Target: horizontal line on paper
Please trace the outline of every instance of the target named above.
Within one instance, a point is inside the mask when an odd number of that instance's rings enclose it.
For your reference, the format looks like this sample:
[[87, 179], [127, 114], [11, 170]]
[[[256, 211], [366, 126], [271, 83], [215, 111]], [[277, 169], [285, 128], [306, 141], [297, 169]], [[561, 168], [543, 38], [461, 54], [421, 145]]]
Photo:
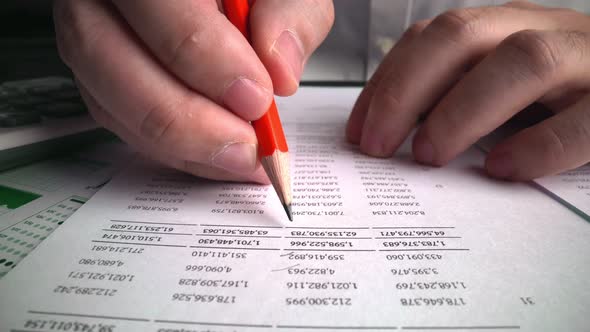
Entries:
[[285, 227], [288, 229], [316, 229], [320, 230], [325, 229], [350, 229], [354, 230], [367, 229], [371, 229], [368, 227], [313, 227], [309, 226], [311, 227]]
[[186, 226], [198, 226], [198, 224], [182, 223], [171, 223], [161, 222], [141, 221], [121, 220], [116, 219], [112, 219], [111, 222], [124, 223], [131, 223], [146, 224], [163, 225], [167, 225]]
[[225, 237], [244, 238], [281, 238], [281, 236], [265, 236], [245, 235], [238, 235], [218, 234], [195, 234], [195, 236], [202, 236], [221, 237]]
[[399, 327], [391, 326], [317, 326], [295, 325], [277, 325], [277, 328], [296, 329], [317, 329], [340, 330], [397, 330]]
[[463, 237], [457, 236], [431, 236], [427, 237], [415, 236], [411, 236], [403, 237], [405, 236], [401, 236], [397, 237], [375, 237], [375, 239], [459, 239]]
[[175, 233], [159, 232], [139, 231], [126, 230], [106, 229], [101, 229], [104, 231], [115, 232], [132, 233], [147, 234], [166, 235], [187, 235], [189, 236], [193, 234], [191, 233]]
[[391, 226], [393, 227], [372, 227], [372, 229], [453, 229], [456, 227], [430, 227], [424, 226], [406, 227], [395, 227]]
[[370, 237], [327, 237], [329, 236], [324, 237], [304, 236], [285, 236], [285, 238], [298, 239], [338, 239], [357, 240], [362, 240], [373, 239]]
[[384, 252], [389, 251], [468, 251], [471, 249], [463, 248], [446, 248], [442, 249], [380, 249], [378, 250]]
[[250, 250], [269, 251], [280, 251], [280, 249], [276, 248], [247, 248], [239, 247], [241, 248], [229, 247], [225, 247], [205, 246], [190, 246], [190, 248], [209, 249], [222, 249], [245, 250]]
[[291, 248], [287, 249], [283, 249], [286, 251], [325, 251], [344, 252], [373, 252], [377, 250], [373, 249], [304, 249], [294, 248]]
[[253, 225], [231, 225], [213, 224], [202, 224], [199, 226], [212, 227], [226, 227], [245, 228], [267, 228], [280, 229], [284, 227], [280, 226], [273, 226]]
[[260, 324], [256, 324], [234, 323], [227, 323], [205, 322], [188, 321], [166, 320], [154, 320], [154, 322], [159, 323], [170, 323], [177, 324], [198, 325], [215, 326], [238, 327], [263, 328], [272, 328], [272, 325]]
[[125, 242], [109, 241], [96, 240], [92, 240], [92, 242], [101, 243], [119, 244], [134, 245], [150, 246], [161, 247], [175, 247], [184, 248], [188, 246], [184, 245], [176, 245], [160, 244], [140, 243]]
[[104, 319], [117, 320], [134, 321], [149, 322], [149, 319], [141, 318], [122, 317], [118, 316], [96, 315], [89, 314], [73, 313], [48, 312], [44, 311], [30, 310], [27, 312], [33, 314], [38, 314], [56, 316], [82, 317], [87, 318], [97, 318]]
[[501, 330], [516, 329], [520, 329], [520, 326], [503, 326], [499, 325], [497, 326], [405, 326], [400, 329], [407, 330]]

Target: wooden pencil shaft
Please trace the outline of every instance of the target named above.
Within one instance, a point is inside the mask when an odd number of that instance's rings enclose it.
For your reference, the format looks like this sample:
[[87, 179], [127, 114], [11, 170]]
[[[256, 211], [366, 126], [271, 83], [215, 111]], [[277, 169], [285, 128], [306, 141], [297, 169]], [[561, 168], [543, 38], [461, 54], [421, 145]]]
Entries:
[[284, 152], [277, 150], [269, 156], [261, 158], [261, 162], [274, 188], [277, 193], [282, 204], [287, 205], [292, 205], [292, 195], [290, 173], [289, 155], [288, 152]]

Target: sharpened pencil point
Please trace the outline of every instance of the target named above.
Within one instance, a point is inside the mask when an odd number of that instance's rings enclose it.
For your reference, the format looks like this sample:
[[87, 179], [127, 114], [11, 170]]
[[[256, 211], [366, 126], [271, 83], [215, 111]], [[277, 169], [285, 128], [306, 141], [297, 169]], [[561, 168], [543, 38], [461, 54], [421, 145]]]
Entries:
[[270, 180], [287, 215], [290, 221], [293, 221], [292, 211], [291, 207], [292, 201], [292, 195], [290, 177], [288, 152], [283, 152], [279, 150], [276, 150], [272, 155], [261, 158], [261, 163]]
[[283, 206], [288, 217], [291, 222], [293, 221], [292, 210], [291, 205], [283, 204]]

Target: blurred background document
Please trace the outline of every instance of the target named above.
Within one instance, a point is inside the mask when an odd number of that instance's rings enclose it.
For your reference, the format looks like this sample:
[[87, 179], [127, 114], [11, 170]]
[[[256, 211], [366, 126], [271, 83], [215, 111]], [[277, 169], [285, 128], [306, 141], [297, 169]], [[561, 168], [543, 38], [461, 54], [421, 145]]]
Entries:
[[118, 141], [98, 144], [51, 159], [0, 172], [0, 279], [13, 268], [44, 239], [67, 220], [70, 216], [102, 187], [122, 165], [130, 160], [134, 154], [125, 144]]

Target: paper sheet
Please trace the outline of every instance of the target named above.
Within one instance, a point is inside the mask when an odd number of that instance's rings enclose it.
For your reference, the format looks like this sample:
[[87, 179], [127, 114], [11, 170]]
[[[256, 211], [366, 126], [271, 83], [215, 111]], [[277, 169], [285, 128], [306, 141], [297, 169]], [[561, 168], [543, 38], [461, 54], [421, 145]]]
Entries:
[[112, 176], [133, 154], [124, 143], [110, 142], [96, 145], [70, 155], [35, 163], [0, 173], [0, 279], [13, 268], [30, 252], [53, 231], [62, 224], [101, 187], [109, 180]]
[[548, 194], [552, 196], [559, 201], [590, 222], [590, 164], [585, 166], [553, 176], [542, 178], [534, 181], [546, 190]]
[[358, 89], [303, 89], [294, 97], [279, 102], [292, 153], [292, 179], [294, 187], [294, 223], [289, 223], [272, 188], [255, 185], [220, 183], [198, 179], [140, 161], [115, 178], [0, 282], [0, 331], [320, 331], [401, 330], [424, 331], [587, 331], [590, 324], [590, 290], [586, 279], [590, 271], [590, 224], [528, 184], [514, 184], [490, 181], [482, 172], [483, 154], [473, 148], [446, 168], [432, 169], [411, 163], [407, 146], [393, 159], [372, 159], [359, 154], [356, 148], [346, 143], [341, 132]]

